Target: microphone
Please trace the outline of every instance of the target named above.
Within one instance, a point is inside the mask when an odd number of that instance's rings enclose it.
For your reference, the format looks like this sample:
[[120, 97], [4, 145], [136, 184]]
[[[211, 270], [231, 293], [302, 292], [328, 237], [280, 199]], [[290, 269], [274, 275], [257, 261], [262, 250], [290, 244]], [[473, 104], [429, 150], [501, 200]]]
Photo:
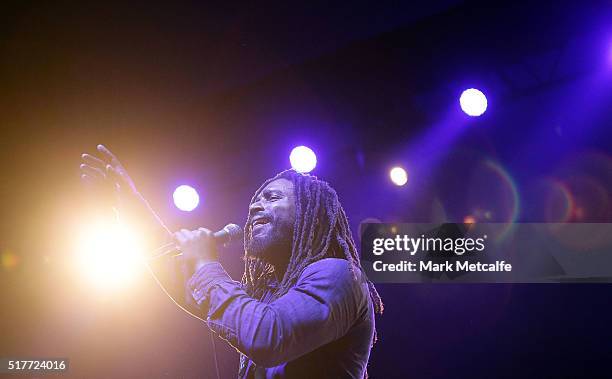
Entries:
[[243, 235], [243, 231], [241, 227], [235, 224], [231, 223], [225, 226], [220, 230], [214, 233], [213, 234], [214, 239], [217, 244], [227, 245], [234, 242], [238, 241]]
[[[243, 229], [238, 225], [231, 223], [225, 226], [220, 230], [212, 234], [216, 244], [226, 246], [240, 240], [243, 235]], [[182, 253], [175, 242], [171, 242], [160, 247], [155, 250], [149, 260], [156, 259], [174, 252], [176, 256], [182, 255]]]

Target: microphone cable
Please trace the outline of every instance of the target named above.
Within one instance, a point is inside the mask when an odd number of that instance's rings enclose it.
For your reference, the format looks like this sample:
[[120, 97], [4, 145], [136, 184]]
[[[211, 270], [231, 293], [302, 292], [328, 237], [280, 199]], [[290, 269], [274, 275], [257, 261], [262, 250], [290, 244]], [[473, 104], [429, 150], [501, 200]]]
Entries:
[[[205, 323], [209, 330], [210, 340], [212, 348], [216, 375], [216, 379], [221, 379], [218, 363], [217, 353], [213, 330], [209, 326], [206, 320], [194, 314], [185, 308], [180, 304], [171, 296], [158, 278], [153, 271], [147, 262], [146, 266], [149, 272], [155, 281], [165, 294], [176, 306], [189, 315]], [[152, 260], [161, 256], [164, 256], [170, 253], [167, 250], [162, 253], [154, 256], [147, 260]], [[166, 248], [166, 249], [172, 244], [167, 244], [155, 250], [157, 251]]]

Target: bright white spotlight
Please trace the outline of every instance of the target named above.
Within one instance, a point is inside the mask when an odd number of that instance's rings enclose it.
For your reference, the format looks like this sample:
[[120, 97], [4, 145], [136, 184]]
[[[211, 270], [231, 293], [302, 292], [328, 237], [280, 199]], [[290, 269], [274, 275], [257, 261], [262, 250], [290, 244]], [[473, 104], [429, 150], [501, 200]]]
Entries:
[[479, 116], [483, 114], [487, 108], [487, 99], [483, 92], [475, 88], [471, 88], [464, 91], [463, 92], [460, 97], [460, 104], [463, 111], [470, 116]]
[[394, 184], [398, 186], [402, 186], [406, 184], [408, 179], [407, 174], [407, 173], [403, 168], [399, 167], [395, 167], [390, 170], [390, 176], [391, 180]]
[[194, 188], [187, 185], [181, 185], [174, 190], [173, 197], [174, 203], [177, 208], [183, 211], [192, 211], [198, 206], [199, 202], [199, 196], [197, 192]]
[[92, 281], [94, 285], [108, 289], [115, 289], [125, 285], [134, 279], [143, 268], [142, 246], [135, 233], [123, 225], [99, 223], [79, 232], [80, 240], [76, 251], [79, 264], [79, 271], [83, 273], [86, 279]]
[[293, 149], [290, 155], [290, 161], [292, 168], [299, 172], [303, 173], [307, 173], [313, 170], [316, 166], [317, 161], [315, 153], [309, 148], [305, 146], [298, 146]]

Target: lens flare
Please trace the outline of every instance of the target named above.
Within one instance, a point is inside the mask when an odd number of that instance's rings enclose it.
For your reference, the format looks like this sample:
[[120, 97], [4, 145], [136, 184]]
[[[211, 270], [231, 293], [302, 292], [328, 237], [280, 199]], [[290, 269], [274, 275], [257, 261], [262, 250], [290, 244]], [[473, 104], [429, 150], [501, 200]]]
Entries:
[[460, 101], [461, 109], [467, 114], [474, 117], [483, 115], [482, 114], [486, 111], [488, 103], [485, 94], [479, 90], [474, 88], [471, 88], [464, 91], [463, 92], [460, 97]]
[[4, 250], [0, 255], [0, 264], [2, 268], [8, 271], [14, 270], [18, 265], [19, 263], [19, 257], [15, 254], [8, 250]]
[[197, 192], [193, 187], [186, 185], [181, 185], [174, 190], [173, 197], [174, 203], [177, 208], [183, 211], [187, 211], [188, 212], [194, 210], [198, 205], [200, 200], [199, 196]]
[[565, 183], [555, 179], [554, 178], [551, 182], [553, 186], [550, 191], [549, 195], [545, 200], [545, 218], [546, 222], [556, 222], [560, 223], [569, 222], [572, 214], [575, 208], [574, 200], [572, 195]]
[[473, 206], [469, 214], [475, 217], [476, 221], [481, 221], [501, 223], [505, 223], [507, 227], [501, 230], [499, 234], [495, 237], [497, 241], [503, 240], [512, 229], [513, 225], [520, 217], [520, 207], [521, 201], [516, 183], [508, 171], [497, 162], [490, 159], [485, 159], [475, 166], [473, 170], [470, 174], [471, 179], [468, 183], [468, 203]]
[[390, 171], [389, 175], [391, 180], [394, 184], [398, 186], [402, 186], [406, 184], [408, 180], [408, 178], [406, 170], [401, 167], [395, 167], [390, 170]]
[[131, 230], [124, 225], [99, 223], [85, 228], [80, 234], [76, 249], [78, 269], [83, 275], [88, 280], [96, 287], [108, 289], [123, 287], [132, 281], [142, 270], [142, 244]]
[[304, 173], [308, 173], [315, 169], [317, 163], [317, 159], [315, 153], [309, 148], [305, 146], [298, 146], [293, 149], [290, 155], [290, 161], [292, 168], [299, 172]]
[[476, 223], [476, 219], [475, 217], [471, 215], [468, 215], [464, 217], [463, 223], [466, 224], [472, 224]]

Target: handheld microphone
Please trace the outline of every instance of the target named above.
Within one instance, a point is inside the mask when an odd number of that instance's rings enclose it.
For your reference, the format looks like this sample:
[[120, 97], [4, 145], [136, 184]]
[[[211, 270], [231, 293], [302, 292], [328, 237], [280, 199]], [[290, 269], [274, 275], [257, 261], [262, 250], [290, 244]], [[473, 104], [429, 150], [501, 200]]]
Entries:
[[243, 236], [243, 231], [241, 227], [235, 224], [231, 223], [225, 226], [220, 230], [212, 234], [216, 243], [226, 245], [237, 241]]
[[[242, 238], [243, 234], [243, 229], [238, 225], [231, 223], [225, 226], [220, 230], [213, 233], [213, 237], [217, 245], [221, 245], [225, 246], [231, 243], [238, 241]], [[156, 249], [153, 253], [149, 260], [156, 259], [169, 254], [174, 253], [177, 255], [183, 255], [175, 242], [171, 242]]]

